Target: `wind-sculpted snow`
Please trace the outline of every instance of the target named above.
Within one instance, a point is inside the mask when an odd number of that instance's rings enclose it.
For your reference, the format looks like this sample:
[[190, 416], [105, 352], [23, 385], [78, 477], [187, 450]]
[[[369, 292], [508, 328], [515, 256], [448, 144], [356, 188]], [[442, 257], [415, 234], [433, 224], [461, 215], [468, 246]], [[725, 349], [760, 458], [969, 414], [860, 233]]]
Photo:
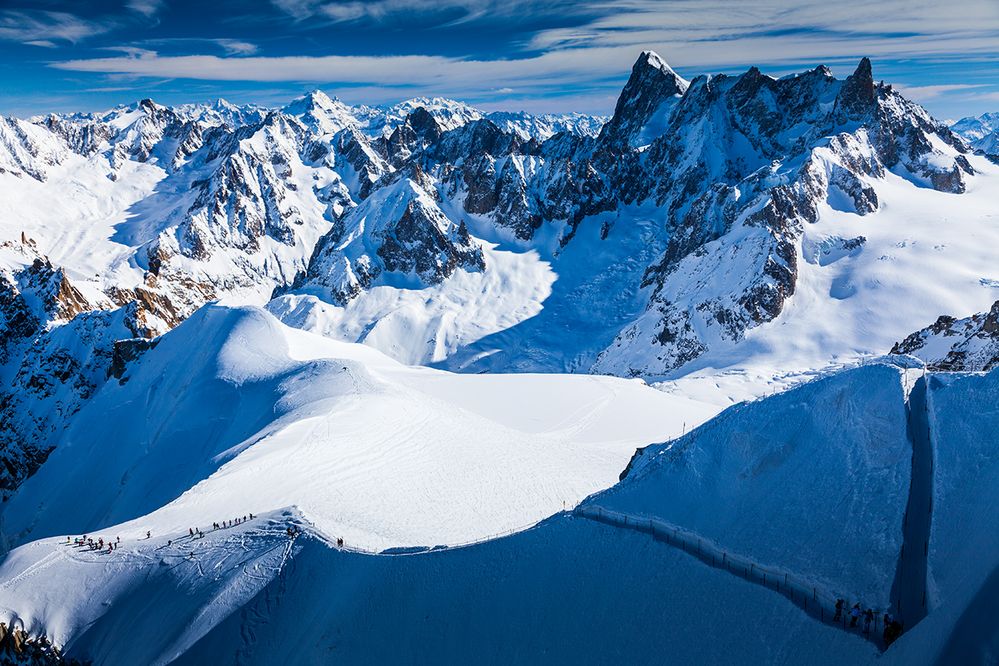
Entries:
[[368, 548], [460, 542], [507, 530], [544, 517], [611, 483], [635, 446], [709, 418], [718, 408], [659, 392], [635, 381], [577, 376], [457, 376], [438, 371], [405, 367], [364, 345], [340, 343], [284, 326], [263, 309], [204, 307], [102, 386], [74, 417], [44, 465], [15, 491], [3, 507], [2, 528], [6, 544], [67, 532], [88, 532], [126, 521], [138, 521], [119, 532], [135, 537], [151, 527], [160, 533], [206, 523], [208, 514], [233, 515], [297, 505], [322, 533]]
[[633, 460], [621, 484], [591, 500], [610, 510], [657, 516], [715, 542], [721, 547], [794, 572], [805, 572], [828, 589], [852, 592], [865, 606], [887, 608], [902, 541], [902, 521], [908, 493], [911, 455], [900, 373], [890, 366], [872, 365], [820, 379], [771, 398], [734, 407], [702, 427], [673, 442], [644, 448]]

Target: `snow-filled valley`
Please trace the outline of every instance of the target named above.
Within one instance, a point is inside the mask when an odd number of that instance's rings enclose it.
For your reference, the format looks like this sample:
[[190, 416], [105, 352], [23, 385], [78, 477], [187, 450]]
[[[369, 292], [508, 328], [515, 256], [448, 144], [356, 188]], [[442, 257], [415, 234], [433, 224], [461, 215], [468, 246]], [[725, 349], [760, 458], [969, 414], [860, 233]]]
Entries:
[[[350, 106], [317, 90], [276, 108], [218, 102], [167, 107], [147, 99], [103, 112], [0, 119], [0, 649], [29, 641], [38, 663], [148, 664], [405, 663], [996, 663], [995, 520], [999, 483], [996, 395], [999, 390], [999, 165], [985, 143], [988, 117], [947, 127], [890, 85], [876, 82], [868, 58], [843, 80], [821, 67], [776, 79], [759, 71], [684, 79], [655, 53], [640, 54], [611, 117], [489, 112], [447, 98], [417, 98], [386, 107]], [[847, 624], [853, 606], [871, 612], [871, 629]], [[902, 624], [896, 641], [884, 632], [886, 613]]]

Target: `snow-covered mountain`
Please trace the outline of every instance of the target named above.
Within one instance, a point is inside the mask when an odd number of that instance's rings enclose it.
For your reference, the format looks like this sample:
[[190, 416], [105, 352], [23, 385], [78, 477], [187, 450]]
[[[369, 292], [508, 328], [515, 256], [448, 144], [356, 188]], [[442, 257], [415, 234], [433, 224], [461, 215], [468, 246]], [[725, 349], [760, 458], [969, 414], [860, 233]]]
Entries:
[[930, 368], [951, 371], [988, 371], [999, 365], [999, 300], [987, 312], [979, 313], [960, 319], [945, 315], [940, 316], [933, 324], [911, 334], [894, 346], [891, 353], [912, 355], [923, 360]]
[[987, 155], [999, 156], [999, 112], [987, 113], [977, 117], [970, 116], [962, 119], [950, 126], [952, 130], [966, 139], [974, 149]]
[[[884, 352], [943, 311], [967, 316], [994, 303], [995, 227], [988, 224], [998, 170], [955, 135], [887, 85], [876, 85], [868, 60], [843, 82], [822, 68], [776, 80], [754, 68], [740, 76], [699, 76], [688, 82], [651, 51], [637, 59], [610, 120], [483, 113], [450, 99], [416, 99], [385, 109], [349, 106], [317, 90], [272, 111], [224, 102], [169, 108], [147, 100], [102, 113], [6, 119], [0, 185], [11, 212], [0, 220], [7, 244], [23, 256], [10, 265], [7, 283], [21, 286], [36, 260], [66, 285], [69, 316], [27, 319], [17, 313], [23, 288], [12, 285], [5, 345], [47, 354], [49, 335], [74, 315], [94, 311], [73, 374], [31, 382], [97, 387], [113, 356], [116, 339], [152, 338], [171, 329], [211, 300], [265, 305], [285, 322], [335, 339], [366, 342], [406, 363], [434, 363], [456, 370], [594, 371], [625, 376], [697, 377], [704, 368], [743, 368], [764, 379]], [[76, 398], [45, 407], [55, 392], [27, 403], [21, 381], [59, 363], [10, 351], [4, 370], [11, 428], [12, 488], [54, 447], [62, 421], [49, 415], [74, 412]]]
[[[482, 494], [501, 478], [485, 470], [527, 459], [511, 454], [510, 430], [466, 459], [489, 458], [466, 469], [490, 476], [486, 487], [461, 474], [413, 474], [410, 464], [441, 458], [418, 454], [379, 435], [353, 445], [356, 436], [371, 431], [377, 402], [417, 441], [396, 391], [436, 404], [463, 403], [477, 433], [488, 422], [526, 423], [541, 416], [535, 437], [554, 436], [562, 425], [535, 401], [562, 395], [549, 384], [520, 394], [527, 413], [502, 415], [491, 398], [497, 381], [512, 381], [525, 390], [531, 376], [461, 377], [399, 366], [362, 345], [339, 344], [284, 327], [260, 311], [208, 308], [164, 338], [126, 385], [102, 394], [127, 420], [125, 395], [179, 352], [195, 360], [190, 378], [218, 377], [183, 399], [193, 405], [241, 385], [249, 400], [220, 403], [251, 414], [254, 402], [277, 390], [282, 411], [272, 425], [232, 449], [248, 419], [212, 425], [202, 409], [163, 411], [162, 439], [123, 449], [98, 432], [78, 431], [79, 443], [61, 450], [51, 462], [61, 473], [82, 464], [85, 502], [70, 488], [45, 501], [41, 476], [6, 515], [25, 525], [36, 501], [43, 510], [31, 529], [52, 535], [13, 549], [0, 566], [0, 605], [33, 635], [47, 634], [69, 654], [103, 663], [203, 663], [238, 656], [243, 663], [315, 663], [334, 650], [347, 661], [403, 661], [415, 646], [436, 658], [461, 661], [485, 648], [504, 661], [617, 659], [647, 663], [667, 654], [692, 662], [770, 661], [923, 664], [960, 661], [990, 648], [996, 629], [985, 620], [967, 628], [969, 613], [992, 594], [989, 574], [995, 566], [995, 466], [986, 452], [996, 413], [984, 407], [996, 399], [998, 375], [918, 378], [895, 367], [877, 364], [831, 375], [789, 392], [737, 407], [674, 442], [646, 447], [635, 457], [620, 483], [517, 534], [466, 547], [398, 548], [371, 555], [364, 550], [381, 542], [410, 545], [458, 539], [466, 505], [475, 524], [515, 497], [555, 488], [542, 480], [578, 456], [552, 451], [551, 469], [518, 468], [505, 492]], [[831, 619], [837, 597], [904, 621], [907, 632], [885, 653], [878, 626], [867, 635]], [[928, 427], [933, 461], [912, 462], [914, 423]], [[184, 432], [185, 412], [214, 434], [205, 448]], [[196, 456], [206, 480], [177, 495], [200, 476], [181, 478], [199, 466], [170, 464], [183, 454]], [[82, 533], [117, 546], [104, 553], [72, 543]], [[205, 325], [209, 354], [184, 340]], [[436, 429], [422, 446], [440, 447], [455, 440]], [[604, 410], [582, 426], [601, 438]], [[407, 456], [367, 456], [380, 442]], [[429, 495], [417, 502], [410, 484], [422, 479]], [[916, 513], [927, 493], [933, 494], [932, 513]], [[462, 632], [453, 634], [455, 606], [462, 608]], [[658, 623], [619, 622], [630, 612]], [[470, 504], [455, 500], [459, 487], [476, 497]], [[517, 642], [497, 635], [497, 626], [517, 632]], [[130, 468], [121, 491], [110, 480]], [[968, 506], [981, 507], [977, 520], [966, 520]], [[67, 525], [101, 524], [101, 528], [64, 530]], [[168, 504], [143, 516], [161, 495]], [[446, 423], [431, 417], [421, 422], [435, 429]], [[289, 498], [301, 506], [271, 509]], [[345, 361], [320, 360], [331, 351]], [[186, 442], [184, 454], [168, 443]]]
[[[823, 66], [779, 79], [763, 74], [680, 76], [655, 52], [636, 60], [610, 118], [483, 112], [455, 100], [422, 97], [390, 107], [351, 106], [316, 90], [275, 109], [218, 102], [167, 107], [147, 99], [100, 113], [0, 119], [0, 539], [0, 621], [17, 620], [31, 636], [47, 635], [71, 654], [106, 664], [225, 661], [238, 643], [238, 663], [272, 663], [305, 612], [322, 619], [323, 635], [294, 641], [293, 663], [325, 661], [334, 650], [349, 661], [400, 661], [422, 644], [435, 656], [467, 662], [470, 652], [434, 612], [367, 656], [337, 636], [369, 636], [416, 608], [464, 607], [483, 626], [496, 617], [474, 597], [485, 579], [500, 615], [524, 636], [522, 653], [505, 643], [491, 653], [504, 662], [540, 659], [548, 636], [565, 637], [566, 655], [635, 662], [670, 644], [685, 662], [716, 661], [726, 645], [749, 645], [748, 660], [874, 661], [882, 645], [825, 623], [836, 594], [903, 611], [916, 630], [884, 658], [906, 664], [945, 661], [992, 635], [965, 637], [956, 619], [988, 595], [992, 561], [974, 562], [954, 530], [962, 501], [994, 505], [995, 470], [959, 455], [989, 439], [991, 410], [961, 421], [963, 399], [985, 405], [997, 376], [915, 379], [924, 369], [990, 370], [995, 363], [999, 166], [975, 143], [989, 133], [988, 119], [946, 127], [874, 75], [867, 58], [842, 81]], [[735, 610], [721, 642], [677, 642], [686, 634], [715, 635], [716, 615], [681, 612], [708, 590]], [[644, 642], [644, 627], [616, 622], [608, 645], [597, 630], [628, 608], [670, 628]], [[435, 592], [398, 607], [398, 589], [428, 580]], [[992, 533], [978, 525], [965, 529], [981, 552], [995, 552]], [[331, 594], [345, 588], [367, 596], [365, 609]], [[731, 553], [745, 569], [741, 580], [716, 562]], [[545, 575], [559, 580], [542, 599], [530, 592]], [[101, 553], [71, 540], [84, 534], [104, 539]], [[772, 398], [754, 399], [816, 376], [821, 379]], [[648, 572], [669, 594], [654, 594], [637, 571]], [[124, 650], [109, 635], [141, 636]], [[914, 589], [927, 593], [923, 609], [913, 610]], [[621, 576], [582, 576], [587, 566]], [[463, 633], [481, 648], [496, 641]], [[781, 630], [760, 631], [761, 616]]]

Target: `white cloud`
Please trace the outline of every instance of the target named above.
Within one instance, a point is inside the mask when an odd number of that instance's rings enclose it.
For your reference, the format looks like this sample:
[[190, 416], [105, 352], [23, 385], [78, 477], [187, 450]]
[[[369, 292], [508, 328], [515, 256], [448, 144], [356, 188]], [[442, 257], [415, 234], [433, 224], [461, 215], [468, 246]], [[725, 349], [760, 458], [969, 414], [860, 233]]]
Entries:
[[586, 2], [575, 0], [546, 0], [542, 3], [535, 0], [271, 0], [273, 5], [299, 22], [308, 20], [312, 26], [333, 23], [353, 22], [362, 20], [377, 23], [389, 21], [404, 24], [416, 17], [421, 23], [454, 26], [483, 19], [491, 22], [504, 21], [526, 24], [539, 17], [566, 16], [584, 12], [591, 14], [597, 11], [595, 7], [607, 5], [601, 0], [590, 0]]
[[54, 45], [56, 41], [76, 43], [88, 37], [105, 32], [112, 27], [109, 21], [101, 24], [82, 19], [70, 13], [50, 11], [0, 10], [0, 40], [15, 41], [40, 46]]
[[984, 87], [984, 84], [945, 84], [941, 85], [932, 85], [918, 86], [896, 85], [895, 88], [907, 97], [918, 102], [922, 102], [938, 98], [948, 93]]
[[244, 41], [233, 39], [218, 39], [212, 40], [226, 51], [227, 54], [236, 55], [252, 55], [258, 51], [258, 47], [254, 44]]
[[127, 0], [126, 7], [130, 10], [140, 14], [148, 18], [155, 16], [162, 10], [165, 5], [164, 0]]

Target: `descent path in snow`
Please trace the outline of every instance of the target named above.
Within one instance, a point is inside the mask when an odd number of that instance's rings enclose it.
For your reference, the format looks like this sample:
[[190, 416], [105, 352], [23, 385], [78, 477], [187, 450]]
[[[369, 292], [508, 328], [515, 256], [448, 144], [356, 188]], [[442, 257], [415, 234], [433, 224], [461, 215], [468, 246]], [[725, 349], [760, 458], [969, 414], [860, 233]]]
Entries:
[[930, 428], [928, 423], [927, 382], [924, 375], [915, 382], [907, 403], [908, 435], [912, 444], [912, 469], [910, 490], [903, 527], [903, 543], [892, 591], [892, 599], [898, 615], [906, 630], [910, 629], [927, 615], [927, 565], [932, 511], [933, 459]]
[[[747, 581], [783, 595], [808, 614], [824, 623], [843, 628], [882, 647], [880, 621], [883, 611], [875, 609], [875, 622], [869, 635], [863, 633], [862, 620], [856, 629], [849, 629], [847, 623], [848, 611], [857, 600], [846, 594], [832, 592], [819, 584], [798, 574], [763, 564], [742, 555], [728, 552], [711, 540], [661, 519], [609, 510], [596, 505], [581, 505], [574, 510], [575, 515], [613, 526], [648, 533], [655, 539], [676, 548], [714, 568], [726, 571]], [[846, 601], [840, 621], [834, 621], [836, 600], [841, 598]]]

